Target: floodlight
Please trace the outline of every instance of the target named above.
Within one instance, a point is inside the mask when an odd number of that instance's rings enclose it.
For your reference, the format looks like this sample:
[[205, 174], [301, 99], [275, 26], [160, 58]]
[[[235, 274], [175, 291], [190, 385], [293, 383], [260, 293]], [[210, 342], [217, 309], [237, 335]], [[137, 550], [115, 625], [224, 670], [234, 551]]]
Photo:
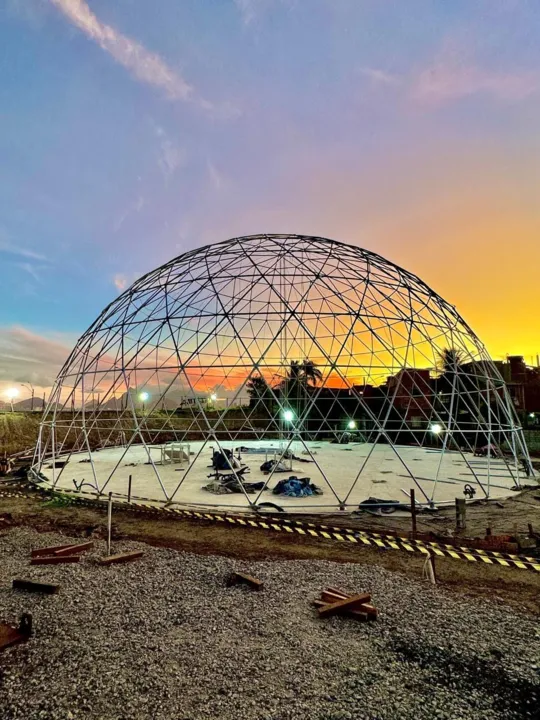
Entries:
[[283, 413], [283, 419], [287, 422], [292, 422], [294, 418], [294, 414], [292, 410], [288, 409], [286, 409]]
[[350, 420], [347, 426], [349, 430], [354, 430], [356, 427], [356, 423], [354, 420]]
[[436, 435], [440, 434], [443, 430], [443, 426], [442, 425], [437, 423], [433, 423], [430, 427], [430, 431], [434, 434]]

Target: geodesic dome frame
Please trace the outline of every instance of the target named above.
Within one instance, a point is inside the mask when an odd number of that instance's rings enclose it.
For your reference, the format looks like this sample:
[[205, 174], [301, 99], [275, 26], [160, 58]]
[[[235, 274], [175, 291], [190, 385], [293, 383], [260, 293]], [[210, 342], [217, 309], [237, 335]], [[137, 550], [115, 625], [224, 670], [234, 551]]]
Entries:
[[[517, 485], [531, 471], [526, 446], [505, 382], [480, 341], [454, 308], [413, 274], [366, 250], [323, 238], [294, 235], [260, 235], [237, 238], [191, 251], [145, 275], [108, 306], [77, 343], [59, 375], [43, 417], [33, 470], [34, 476], [57, 488], [86, 488], [98, 495], [111, 491], [125, 497], [128, 467], [133, 476], [144, 473], [143, 496], [156, 502], [194, 504], [227, 504], [224, 499], [198, 493], [192, 482], [202, 482], [201, 468], [208, 466], [208, 452], [236, 448], [273, 455], [274, 461], [309, 461], [309, 475], [315, 475], [325, 495], [296, 500], [294, 507], [312, 509], [351, 508], [386, 480], [374, 476], [393, 473], [405, 477], [423, 504], [437, 503], [442, 484], [466, 482], [451, 476], [450, 460], [483, 497]], [[249, 492], [238, 468], [229, 468], [238, 492], [233, 506], [256, 507], [277, 479], [277, 466]], [[334, 448], [347, 441], [361, 449], [343, 471]], [[172, 468], [168, 451], [175, 442], [187, 468]], [[380, 469], [389, 452], [396, 464], [393, 471]], [[412, 462], [424, 462], [421, 475]], [[480, 447], [483, 457], [474, 459]]]

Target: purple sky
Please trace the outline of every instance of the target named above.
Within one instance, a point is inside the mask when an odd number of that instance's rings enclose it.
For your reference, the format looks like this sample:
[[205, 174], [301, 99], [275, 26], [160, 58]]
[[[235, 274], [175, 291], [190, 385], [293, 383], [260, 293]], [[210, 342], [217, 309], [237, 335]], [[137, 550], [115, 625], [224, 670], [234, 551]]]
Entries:
[[3, 272], [0, 288], [0, 390], [25, 381], [47, 389], [72, 345], [105, 305], [137, 277], [185, 250], [240, 234], [264, 232], [312, 233], [366, 246], [416, 273], [459, 309], [497, 358], [508, 352], [540, 353], [537, 313], [540, 215], [540, 2], [522, 0], [161, 0], [157, 3], [129, 0], [5, 0], [0, 9], [0, 248]]

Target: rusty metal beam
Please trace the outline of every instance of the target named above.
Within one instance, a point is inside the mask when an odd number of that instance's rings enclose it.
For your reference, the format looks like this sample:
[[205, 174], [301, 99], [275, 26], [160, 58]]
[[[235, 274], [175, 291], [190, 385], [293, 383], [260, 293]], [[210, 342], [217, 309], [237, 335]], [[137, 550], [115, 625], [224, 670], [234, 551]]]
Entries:
[[15, 628], [5, 623], [0, 623], [0, 650], [28, 640], [32, 631], [32, 616], [25, 612], [20, 619], [19, 626]]
[[55, 551], [53, 555], [61, 557], [85, 552], [93, 547], [93, 541], [89, 541], [87, 542], [74, 545], [70, 545]]

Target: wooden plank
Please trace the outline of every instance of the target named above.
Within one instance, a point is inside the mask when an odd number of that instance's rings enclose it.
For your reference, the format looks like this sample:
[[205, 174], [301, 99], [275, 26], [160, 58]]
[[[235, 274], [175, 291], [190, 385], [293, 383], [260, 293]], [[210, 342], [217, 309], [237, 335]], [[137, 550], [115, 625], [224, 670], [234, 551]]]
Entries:
[[341, 596], [343, 598], [349, 597], [352, 594], [344, 592], [340, 589], [335, 588], [333, 587], [329, 587], [325, 590], [330, 593]]
[[335, 602], [346, 599], [348, 596], [342, 594], [338, 594], [327, 590], [321, 593], [321, 598], [326, 604]]
[[87, 551], [93, 547], [93, 541], [88, 541], [88, 542], [67, 546], [56, 551], [54, 553], [55, 556], [64, 556], [81, 553]]
[[[368, 613], [364, 612], [361, 610], [344, 610], [341, 614], [344, 616], [349, 616], [355, 619], [363, 621], [367, 621], [375, 618], [369, 616]], [[315, 600], [313, 603], [317, 608], [324, 607], [327, 603], [321, 600]], [[366, 607], [364, 604], [360, 607]]]
[[31, 557], [48, 556], [52, 556], [56, 552], [60, 550], [72, 546], [68, 544], [64, 544], [64, 545], [42, 548], [35, 549], [31, 551]]
[[360, 610], [361, 612], [366, 614], [369, 618], [370, 619], [376, 619], [378, 615], [378, 611], [377, 608], [373, 606], [374, 605], [368, 603], [364, 603], [363, 605], [362, 603]]
[[66, 556], [37, 557], [32, 559], [30, 563], [32, 565], [64, 564], [69, 563], [78, 563], [81, 557], [77, 555], [70, 555]]
[[20, 579], [14, 579], [11, 587], [16, 590], [21, 590], [29, 592], [38, 592], [48, 594], [55, 594], [61, 586], [52, 584], [38, 582]]
[[264, 589], [264, 585], [263, 582], [252, 576], [243, 573], [237, 572], [233, 572], [227, 580], [227, 585], [231, 586], [239, 583], [246, 584], [255, 590], [259, 591]]
[[318, 612], [320, 617], [328, 617], [346, 610], [359, 610], [361, 604], [371, 601], [371, 595], [367, 593], [364, 593], [355, 595], [336, 602], [327, 604], [319, 608]]
[[123, 553], [109, 556], [101, 559], [99, 562], [100, 565], [107, 565], [124, 563], [132, 561], [137, 559], [143, 556], [143, 551], [132, 551], [134, 552]]

